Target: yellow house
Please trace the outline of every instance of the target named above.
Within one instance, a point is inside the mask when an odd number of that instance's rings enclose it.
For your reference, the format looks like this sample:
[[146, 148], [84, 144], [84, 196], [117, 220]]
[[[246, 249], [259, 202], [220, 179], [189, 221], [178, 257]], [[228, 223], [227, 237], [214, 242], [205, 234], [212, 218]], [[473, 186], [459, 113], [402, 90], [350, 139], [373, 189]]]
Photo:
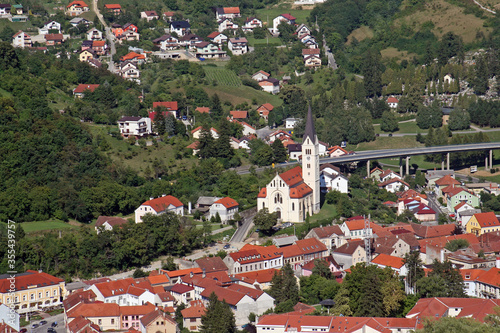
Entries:
[[66, 313], [67, 323], [69, 324], [81, 316], [89, 320], [94, 324], [98, 326], [101, 331], [105, 331], [112, 330], [116, 331], [121, 329], [120, 314], [120, 306], [115, 303], [81, 303]]
[[465, 227], [467, 233], [471, 233], [478, 236], [489, 232], [500, 231], [500, 223], [496, 216], [494, 212], [489, 212], [483, 213], [474, 214], [470, 220], [467, 223]]
[[155, 333], [159, 332], [164, 333], [177, 333], [177, 323], [168, 315], [159, 310], [156, 310], [152, 312], [143, 316], [140, 321], [140, 331], [147, 333]]
[[79, 60], [82, 62], [87, 62], [89, 60], [94, 58], [94, 53], [88, 49], [81, 51], [79, 55]]
[[20, 314], [42, 310], [54, 307], [61, 306], [63, 299], [66, 295], [65, 281], [61, 279], [42, 272], [29, 270], [25, 273], [15, 274], [15, 278], [11, 278], [11, 274], [6, 274], [0, 275], [0, 302], [7, 305], [14, 304], [14, 309]]

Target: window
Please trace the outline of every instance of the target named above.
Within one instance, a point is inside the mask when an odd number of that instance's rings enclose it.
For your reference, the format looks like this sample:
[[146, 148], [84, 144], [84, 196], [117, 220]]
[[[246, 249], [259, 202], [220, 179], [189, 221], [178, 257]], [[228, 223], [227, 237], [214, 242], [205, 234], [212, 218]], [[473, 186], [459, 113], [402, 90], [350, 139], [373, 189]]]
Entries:
[[196, 322], [196, 318], [190, 318], [190, 322]]
[[50, 295], [49, 291], [46, 291], [46, 297], [49, 297]]
[[98, 325], [102, 325], [102, 319], [98, 319]]
[[42, 294], [40, 291], [38, 294], [38, 298], [41, 299], [42, 298]]
[[115, 321], [112, 317], [111, 322], [111, 324], [114, 325]]
[[294, 203], [292, 203], [292, 211], [294, 211]]
[[33, 293], [31, 294], [30, 295], [30, 299], [33, 300], [35, 299], [35, 294]]
[[53, 294], [55, 297], [57, 294], [57, 289], [54, 289]]

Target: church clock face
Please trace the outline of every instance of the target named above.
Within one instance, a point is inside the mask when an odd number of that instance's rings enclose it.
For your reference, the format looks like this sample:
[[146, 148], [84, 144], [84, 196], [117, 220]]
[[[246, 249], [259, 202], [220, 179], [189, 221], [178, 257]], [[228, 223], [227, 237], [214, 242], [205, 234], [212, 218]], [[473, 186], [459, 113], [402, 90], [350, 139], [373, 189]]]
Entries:
[[307, 156], [307, 160], [310, 160], [312, 158], [309, 156]]

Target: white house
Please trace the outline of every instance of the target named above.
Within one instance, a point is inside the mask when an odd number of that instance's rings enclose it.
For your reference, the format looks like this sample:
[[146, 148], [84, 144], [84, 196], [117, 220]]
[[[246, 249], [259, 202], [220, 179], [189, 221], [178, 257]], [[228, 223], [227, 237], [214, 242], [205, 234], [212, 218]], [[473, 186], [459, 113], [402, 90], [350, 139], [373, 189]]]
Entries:
[[265, 79], [258, 82], [259, 85], [263, 91], [273, 94], [278, 94], [280, 90], [279, 82], [280, 81], [274, 78], [268, 78], [270, 79]]
[[96, 232], [99, 233], [102, 227], [105, 230], [109, 231], [113, 230], [113, 227], [117, 226], [121, 226], [128, 223], [126, 219], [118, 217], [103, 216], [99, 216], [96, 223], [95, 228]]
[[19, 47], [23, 48], [26, 47], [31, 47], [32, 45], [32, 43], [31, 36], [26, 33], [22, 31], [18, 31], [13, 37], [12, 41], [12, 45], [15, 47]]
[[242, 37], [238, 37], [234, 38], [230, 38], [228, 43], [228, 47], [231, 52], [235, 55], [240, 55], [244, 54], [248, 52], [248, 42], [246, 38]]
[[255, 271], [264, 270], [272, 268], [280, 269], [284, 264], [283, 259], [283, 255], [277, 247], [273, 245], [264, 247], [250, 244], [246, 244], [237, 252], [230, 253], [223, 260], [228, 268], [228, 274], [234, 274]]
[[392, 269], [394, 271], [400, 276], [406, 276], [408, 272], [407, 268], [403, 261], [403, 258], [393, 256], [381, 253], [377, 255], [374, 259], [372, 259], [371, 263], [378, 266], [378, 267], [384, 269], [382, 268], [388, 267]]
[[365, 231], [365, 220], [361, 219], [359, 220], [355, 220], [345, 221], [339, 226], [345, 236], [346, 239], [364, 239], [368, 237], [373, 237], [373, 228], [372, 230], [373, 223], [369, 222], [370, 227]]
[[184, 206], [180, 200], [170, 195], [165, 195], [158, 198], [152, 198], [139, 206], [135, 211], [135, 222], [140, 223], [144, 221], [142, 219], [145, 214], [149, 213], [154, 215], [158, 215], [163, 213], [170, 212], [183, 216], [184, 210]]
[[145, 11], [140, 13], [141, 17], [141, 19], [146, 19], [148, 22], [152, 20], [157, 20], [159, 19], [159, 15], [155, 12], [157, 11]]
[[234, 31], [238, 29], [240, 27], [230, 19], [229, 18], [225, 18], [218, 21], [218, 30], [219, 32], [223, 32], [227, 30], [232, 30]]
[[283, 23], [283, 22], [288, 24], [291, 25], [295, 25], [295, 20], [297, 19], [290, 14], [282, 14], [273, 19], [273, 29], [272, 29], [274, 34], [279, 33], [279, 29], [278, 28], [279, 24]]
[[233, 199], [229, 197], [225, 197], [216, 201], [211, 205], [209, 210], [210, 218], [215, 217], [218, 213], [222, 222], [226, 222], [230, 220], [234, 219], [234, 215], [238, 212], [239, 204]]
[[400, 191], [403, 187], [403, 191], [409, 190], [409, 184], [402, 180], [397, 178], [393, 178], [382, 182], [377, 185], [381, 188], [383, 188], [389, 192], [394, 193]]
[[170, 33], [174, 33], [174, 32], [179, 36], [183, 36], [187, 34], [190, 30], [190, 25], [188, 21], [174, 21], [170, 23]]
[[61, 24], [53, 20], [45, 23], [43, 27], [38, 29], [39, 33], [45, 35], [45, 34], [49, 34], [50, 30], [57, 30], [57, 32], [53, 32], [59, 34], [61, 33]]
[[327, 166], [323, 165], [320, 169], [321, 170], [320, 175], [320, 185], [322, 192], [329, 192], [333, 190], [338, 191], [342, 193], [348, 193], [348, 185], [349, 183], [348, 178], [341, 174], [335, 170]]
[[86, 32], [87, 36], [87, 40], [102, 40], [103, 38], [103, 33], [99, 30], [95, 28], [93, 28]]
[[171, 50], [177, 49], [179, 46], [179, 39], [173, 36], [169, 35], [164, 35], [162, 39], [162, 40], [159, 41], [159, 46], [162, 51]]
[[256, 81], [260, 81], [269, 79], [271, 76], [272, 75], [264, 71], [260, 70], [259, 71], [252, 75], [252, 79]]
[[242, 30], [245, 32], [254, 31], [252, 30], [258, 27], [263, 27], [262, 21], [259, 19], [254, 17], [250, 17], [246, 19], [243, 26], [242, 25]]
[[211, 43], [205, 42], [201, 42], [196, 44], [195, 43], [196, 48], [196, 52], [195, 54], [197, 58], [221, 58], [227, 56], [226, 52], [221, 50], [218, 46]]
[[241, 16], [239, 7], [220, 7], [215, 9], [216, 15], [216, 20], [218, 21], [224, 18], [228, 18], [233, 19]]
[[138, 281], [131, 278], [124, 279], [105, 282], [97, 283], [88, 288], [96, 294], [96, 300], [105, 303], [115, 303], [121, 306], [132, 306], [143, 305], [148, 302], [152, 304], [157, 304], [161, 302], [158, 296], [152, 292], [151, 284], [147, 281]]
[[224, 34], [220, 32], [213, 32], [207, 36], [211, 41], [220, 45], [221, 45], [228, 42], [228, 37]]
[[398, 107], [398, 103], [399, 103], [398, 99], [394, 97], [388, 97], [387, 99], [387, 103], [389, 106], [389, 107], [394, 109]]
[[[203, 127], [201, 126], [199, 126], [191, 131], [193, 138], [198, 139], [200, 138]], [[215, 139], [218, 139], [219, 135], [217, 130], [216, 129], [212, 127], [211, 129], [210, 127], [210, 132], [211, 136]]]
[[296, 118], [286, 118], [285, 123], [285, 128], [288, 129], [293, 129], [298, 122], [302, 121], [302, 119]]
[[301, 24], [296, 30], [297, 37], [300, 39], [307, 35], [311, 35], [311, 31], [305, 24]]
[[152, 134], [152, 130], [151, 119], [147, 118], [131, 116], [125, 116], [118, 120], [118, 124], [121, 136], [127, 138], [131, 136], [139, 137], [146, 136]]

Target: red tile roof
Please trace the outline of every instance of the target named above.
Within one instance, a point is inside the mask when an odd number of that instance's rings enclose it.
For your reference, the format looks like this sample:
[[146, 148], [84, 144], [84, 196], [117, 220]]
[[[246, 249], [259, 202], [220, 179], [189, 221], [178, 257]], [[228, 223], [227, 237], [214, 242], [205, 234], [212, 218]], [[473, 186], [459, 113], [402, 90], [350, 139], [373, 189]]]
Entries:
[[283, 258], [286, 259], [287, 259], [304, 255], [303, 254], [303, 253], [299, 246], [298, 246], [294, 244], [292, 245], [286, 246], [279, 249], [283, 254]]
[[75, 318], [81, 316], [86, 317], [84, 318], [91, 317], [120, 317], [120, 306], [115, 303], [90, 303], [86, 304], [82, 303], [77, 306], [68, 312], [67, 313], [67, 318]]
[[148, 279], [151, 285], [167, 283], [170, 281], [168, 279], [165, 275], [161, 274], [157, 274], [159, 275], [149, 276], [148, 275]]
[[265, 247], [261, 246], [246, 244], [237, 252], [231, 253], [229, 255], [235, 262], [237, 261], [241, 263], [241, 264], [245, 264], [275, 259], [281, 257], [281, 250], [273, 245]]
[[104, 47], [106, 45], [106, 41], [103, 40], [103, 41], [94, 40], [92, 43], [92, 47]]
[[313, 228], [313, 230], [317, 236], [321, 239], [322, 238], [327, 238], [331, 236], [333, 234], [339, 235], [343, 235], [343, 233], [339, 225], [331, 225], [333, 226], [329, 226]]
[[199, 268], [189, 268], [191, 269], [187, 269], [172, 271], [166, 271], [162, 270], [164, 274], [171, 278], [177, 277], [181, 277], [187, 275], [188, 275], [192, 272], [194, 274], [201, 274], [202, 272], [203, 271]]
[[390, 97], [387, 99], [387, 103], [399, 103], [398, 99], [394, 97]]
[[487, 212], [483, 213], [479, 213], [472, 215], [474, 216], [481, 227], [484, 228], [496, 226], [500, 226], [500, 223], [494, 212]]
[[409, 186], [410, 185], [401, 179], [397, 178], [392, 178], [378, 184], [379, 187], [385, 187], [387, 185], [394, 183], [399, 183], [407, 186], [408, 188]]
[[185, 309], [181, 310], [182, 316], [184, 318], [201, 318], [204, 314], [205, 316], [206, 309], [204, 305], [200, 302], [198, 302], [200, 304], [192, 306], [191, 306]]
[[123, 315], [145, 315], [155, 310], [155, 306], [149, 302], [145, 305], [131, 306], [120, 306], [120, 314]]
[[126, 55], [121, 57], [120, 60], [120, 61], [133, 60], [133, 59], [142, 60], [146, 59], [146, 55], [144, 54], [140, 54], [135, 52], [131, 52]]
[[68, 8], [74, 5], [77, 7], [81, 7], [80, 8], [84, 7], [88, 7], [88, 5], [83, 1], [79, 1], [77, 0], [72, 2], [66, 7]]
[[48, 41], [62, 41], [64, 39], [63, 34], [46, 34], [45, 36], [45, 40]]
[[121, 9], [121, 5], [119, 4], [106, 4], [104, 5], [106, 9]]
[[434, 247], [439, 249], [444, 248], [447, 243], [453, 240], [460, 239], [464, 239], [468, 241], [471, 246], [479, 243], [477, 236], [473, 234], [459, 234], [461, 235], [446, 236], [431, 238], [417, 240], [420, 245], [420, 252], [425, 253], [427, 246]]
[[248, 282], [253, 284], [255, 281], [259, 283], [270, 283], [273, 277], [278, 271], [280, 270], [272, 268], [274, 269], [269, 269], [249, 272], [243, 273], [235, 274], [235, 276], [243, 281]]
[[198, 266], [203, 270], [204, 269], [206, 273], [221, 271], [227, 271], [228, 269], [226, 265], [220, 257], [216, 256], [214, 257], [207, 257], [199, 259], [195, 261]]
[[445, 176], [435, 181], [435, 184], [440, 186], [447, 185], [451, 185], [455, 184], [456, 185], [460, 185], [460, 182], [455, 179], [449, 175], [445, 175]]
[[194, 290], [194, 288], [190, 286], [183, 284], [181, 284], [177, 283], [172, 286], [170, 290], [171, 293], [183, 294]]
[[240, 14], [240, 10], [239, 7], [225, 7], [223, 8], [224, 14]]
[[198, 107], [194, 110], [201, 113], [210, 113], [210, 108], [208, 107]]
[[99, 87], [99, 84], [80, 84], [72, 91], [75, 93], [82, 93], [86, 90], [88, 90], [92, 92], [94, 92], [97, 87]]
[[177, 111], [178, 109], [178, 102], [176, 101], [170, 101], [166, 102], [153, 102], [153, 109], [154, 109], [158, 107], [164, 107], [168, 109], [170, 111]]
[[[85, 318], [82, 316], [78, 316], [78, 317], [74, 319], [70, 322], [68, 324], [67, 323], [69, 332], [74, 332], [74, 333], [83, 331], [86, 327], [90, 327], [90, 332], [94, 331], [95, 332], [100, 332], [100, 330], [98, 326], [94, 324], [89, 320]], [[85, 329], [85, 332], [89, 333], [89, 331]]]
[[179, 207], [183, 206], [182, 202], [175, 197], [170, 195], [167, 195], [144, 202], [141, 206], [149, 206], [155, 210], [158, 213], [165, 211], [171, 205], [175, 207]]
[[[64, 280], [48, 274], [46, 273], [29, 270], [24, 273], [16, 274], [15, 285], [15, 291], [20, 291], [35, 287], [42, 287], [52, 285], [57, 285], [62, 282], [64, 282]], [[0, 280], [0, 293], [7, 293], [14, 290], [10, 290], [10, 280], [6, 278]]]
[[304, 239], [296, 241], [295, 243], [301, 250], [305, 255], [320, 252], [327, 251], [327, 247], [320, 241], [316, 238], [306, 238], [308, 239]]
[[99, 216], [96, 223], [95, 227], [99, 227], [103, 225], [103, 224], [107, 222], [111, 227], [128, 223], [128, 222], [126, 219], [118, 217], [103, 216]]
[[293, 20], [297, 19], [290, 14], [282, 14], [280, 15], [287, 19], [292, 21]]
[[255, 300], [256, 300], [265, 293], [264, 292], [264, 291], [242, 285], [235, 284], [231, 284], [231, 285], [227, 287], [227, 289], [239, 292], [249, 296], [250, 297]]
[[[260, 73], [261, 74], [267, 77], [269, 77], [272, 75], [262, 70], [259, 70], [258, 72], [253, 75], [255, 75]], [[270, 103], [265, 103], [268, 104]]]
[[302, 173], [302, 167], [298, 166], [280, 174], [279, 175], [280, 177], [287, 185], [291, 187], [300, 183], [303, 182]]
[[238, 202], [237, 202], [233, 199], [229, 197], [225, 197], [223, 198], [218, 200], [213, 203], [221, 204], [227, 209], [233, 208], [239, 206]]
[[415, 223], [411, 223], [411, 227], [413, 228], [415, 235], [421, 238], [431, 238], [445, 236], [453, 235], [456, 230], [456, 224], [448, 224], [433, 226], [427, 226]]
[[213, 291], [217, 296], [219, 301], [225, 300], [228, 304], [232, 306], [236, 306], [241, 300], [243, 298], [248, 295], [243, 293], [229, 289], [220, 287], [215, 285], [213, 286], [207, 286], [201, 294], [202, 297], [208, 299]]
[[302, 52], [303, 57], [305, 55], [319, 55], [320, 53], [320, 49], [314, 49], [306, 48], [308, 49], [303, 49]]
[[230, 111], [230, 113], [234, 120], [235, 119], [246, 119], [248, 115], [248, 112], [246, 111]]
[[152, 322], [156, 320], [156, 319], [160, 317], [168, 321], [173, 325], [176, 325], [176, 323], [170, 316], [165, 314], [161, 311], [159, 310], [155, 310], [143, 316], [140, 321], [146, 327]]
[[385, 254], [379, 254], [378, 256], [374, 258], [371, 262], [375, 264], [381, 265], [394, 268], [399, 269], [404, 265], [403, 260], [402, 258], [397, 257]]

